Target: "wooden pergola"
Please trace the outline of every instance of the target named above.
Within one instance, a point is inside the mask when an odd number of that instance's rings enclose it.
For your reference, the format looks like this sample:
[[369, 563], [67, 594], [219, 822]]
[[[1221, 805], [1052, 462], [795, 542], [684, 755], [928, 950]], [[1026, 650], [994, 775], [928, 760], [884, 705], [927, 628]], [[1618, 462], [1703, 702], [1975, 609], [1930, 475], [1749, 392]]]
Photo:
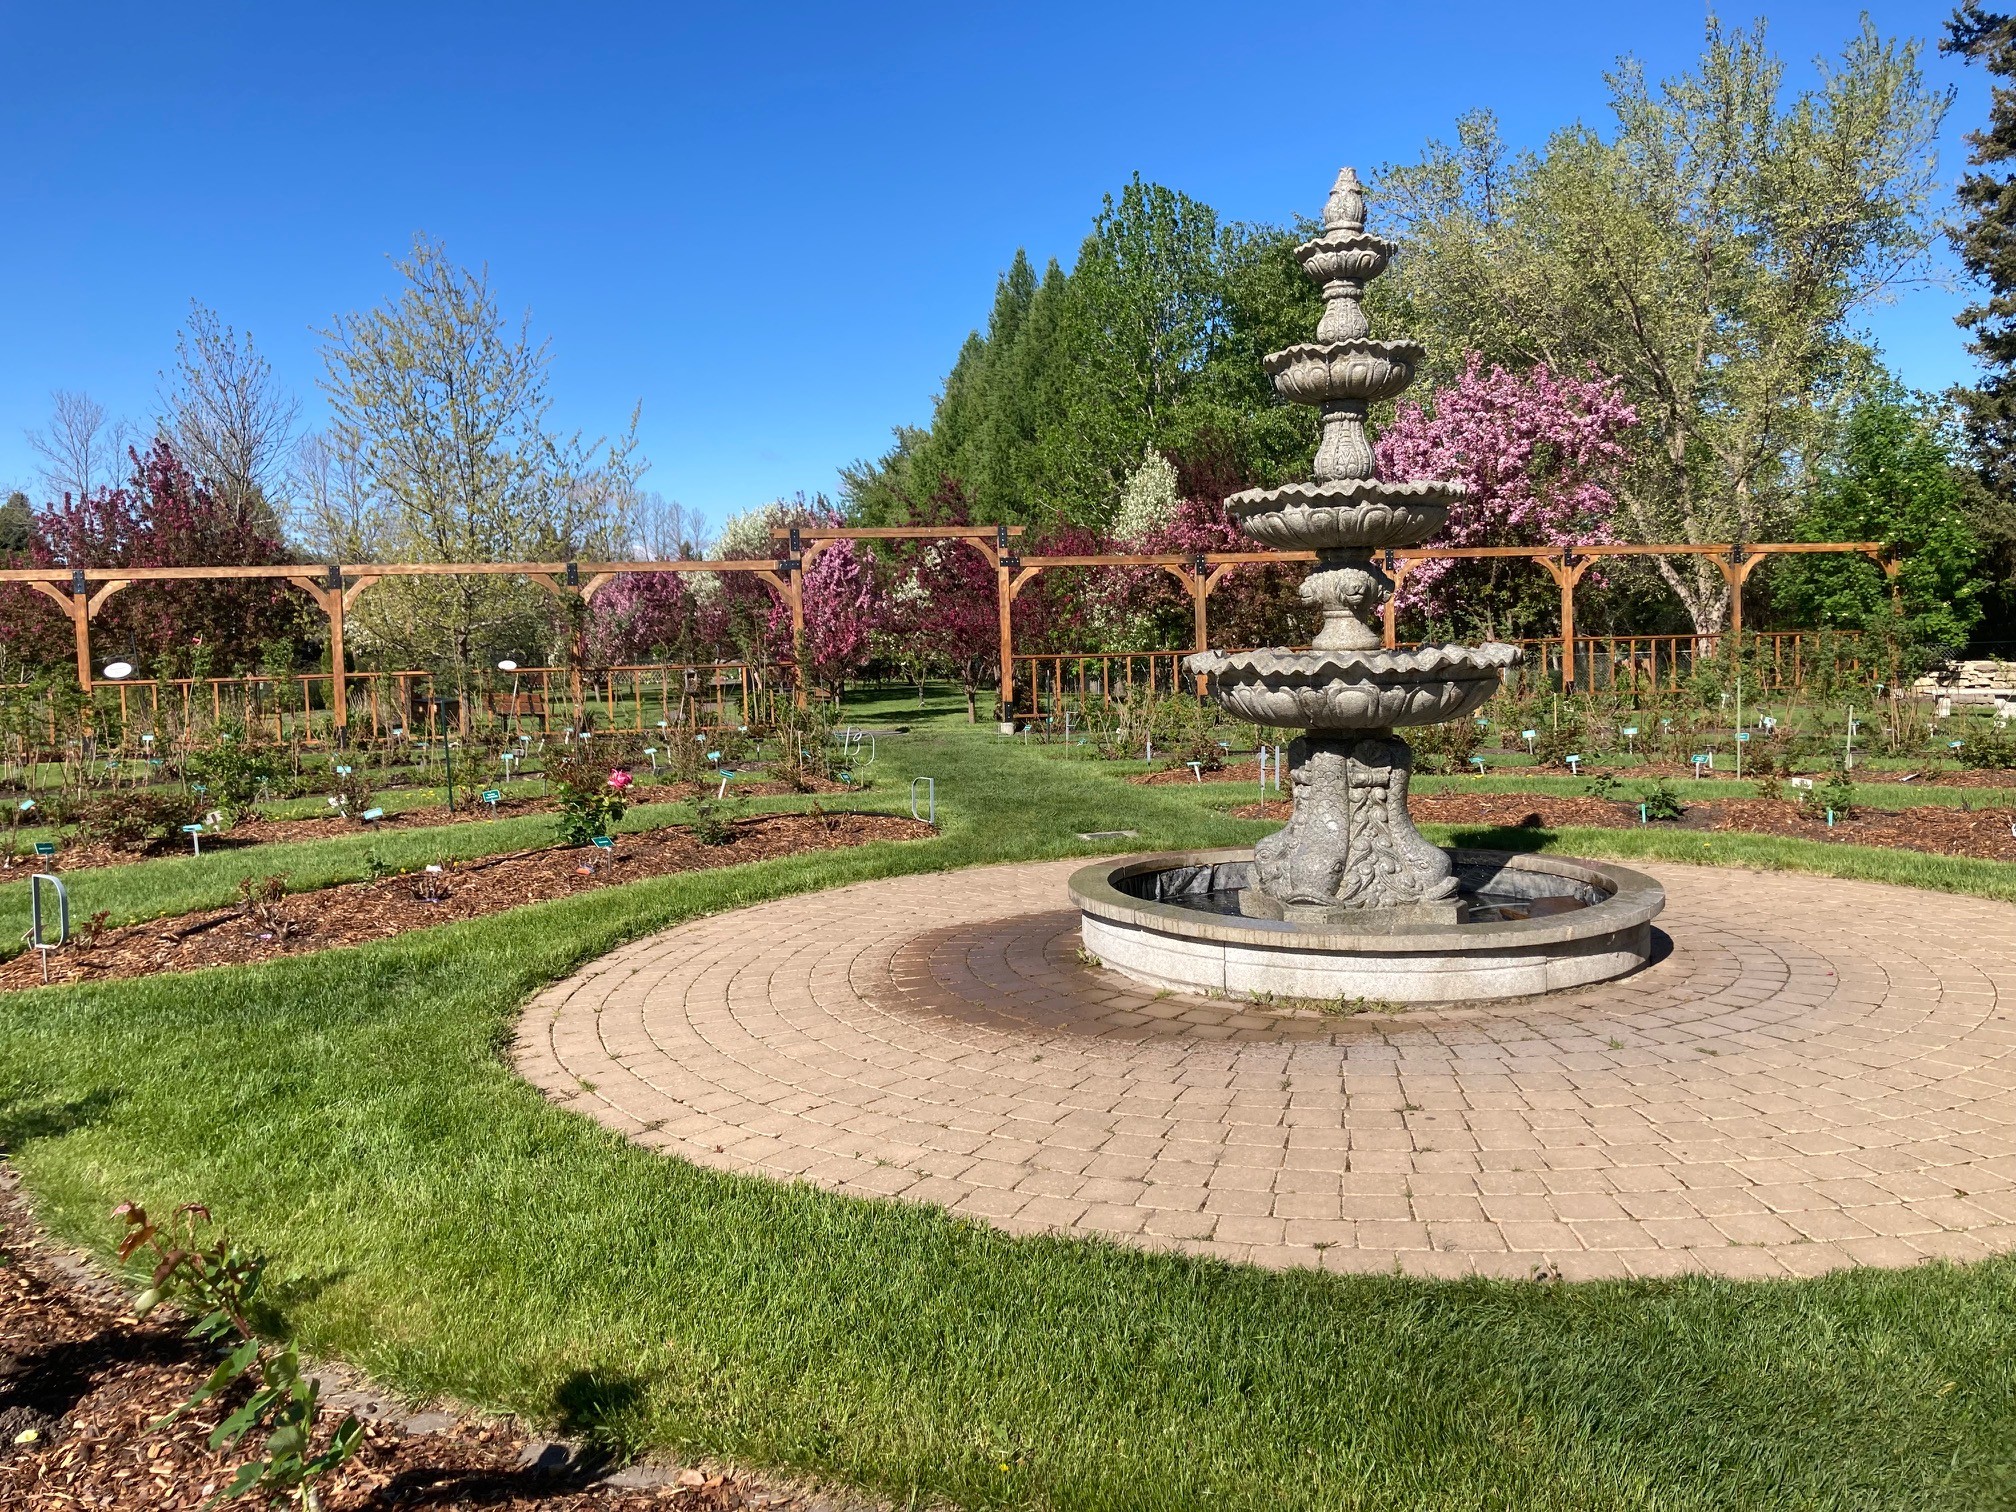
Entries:
[[[997, 526], [940, 529], [808, 527], [772, 531], [808, 569], [819, 553], [841, 539], [953, 539], [974, 547], [996, 571], [999, 620], [1000, 693], [1003, 708], [1013, 708], [1012, 604], [1021, 591], [1045, 569], [1068, 567], [1155, 567], [1171, 573], [1192, 600], [1194, 652], [1209, 649], [1209, 596], [1229, 570], [1244, 564], [1315, 562], [1316, 553], [1271, 551], [1176, 554], [1019, 555], [1014, 548], [1023, 527]], [[1710, 560], [1722, 573], [1731, 593], [1731, 632], [1742, 634], [1742, 590], [1754, 568], [1772, 556], [1851, 553], [1869, 556], [1893, 582], [1900, 564], [1880, 542], [1847, 543], [1691, 544], [1667, 545], [1584, 544], [1542, 548], [1523, 547], [1414, 548], [1384, 552], [1384, 564], [1397, 593], [1415, 564], [1425, 560], [1506, 558], [1530, 561], [1551, 575], [1559, 590], [1564, 691], [1573, 691], [1575, 676], [1574, 593], [1587, 569], [1606, 558], [1688, 556]], [[787, 581], [795, 632], [803, 629], [802, 600], [796, 581]], [[1384, 644], [1391, 649], [1396, 643], [1395, 608], [1391, 598], [1384, 609]]]
[[[635, 573], [748, 573], [757, 575], [788, 606], [795, 640], [805, 631], [804, 573], [839, 540], [953, 541], [975, 549], [995, 571], [999, 626], [1000, 690], [1003, 708], [1014, 707], [1013, 603], [1023, 588], [1047, 568], [1132, 567], [1166, 570], [1180, 583], [1193, 604], [1193, 650], [1209, 649], [1209, 596], [1229, 570], [1244, 564], [1313, 562], [1314, 552], [1219, 552], [1192, 554], [1020, 555], [1021, 526], [958, 527], [777, 527], [773, 531], [779, 554], [769, 559], [642, 561], [356, 564], [130, 568], [0, 568], [0, 583], [20, 583], [48, 597], [72, 622], [79, 684], [88, 694], [95, 684], [90, 625], [113, 595], [142, 582], [254, 580], [282, 581], [307, 595], [329, 622], [333, 724], [339, 733], [346, 728], [345, 615], [374, 583], [393, 577], [490, 575], [522, 577], [559, 596], [589, 600], [616, 576]], [[1384, 562], [1397, 590], [1417, 562], [1432, 559], [1510, 558], [1531, 561], [1552, 576], [1560, 591], [1564, 685], [1574, 685], [1574, 591], [1587, 570], [1601, 560], [1628, 557], [1689, 556], [1713, 561], [1731, 587], [1731, 630], [1741, 634], [1742, 588], [1757, 565], [1773, 556], [1820, 553], [1859, 553], [1875, 561], [1894, 582], [1899, 563], [1880, 542], [1635, 545], [1595, 544], [1548, 547], [1416, 548], [1385, 553]], [[1394, 645], [1394, 610], [1390, 600], [1385, 610], [1385, 644]]]

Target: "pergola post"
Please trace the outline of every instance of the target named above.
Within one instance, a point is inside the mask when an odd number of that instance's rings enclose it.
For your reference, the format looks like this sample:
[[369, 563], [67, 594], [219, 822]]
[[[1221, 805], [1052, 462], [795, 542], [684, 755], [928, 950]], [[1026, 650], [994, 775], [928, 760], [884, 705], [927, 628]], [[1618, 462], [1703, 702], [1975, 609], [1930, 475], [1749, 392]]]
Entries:
[[1567, 695], [1573, 695], [1575, 684], [1575, 653], [1576, 641], [1574, 607], [1574, 589], [1594, 558], [1579, 555], [1570, 547], [1563, 547], [1553, 556], [1536, 555], [1532, 559], [1548, 571], [1555, 580], [1560, 591], [1560, 635], [1562, 651], [1562, 692]]
[[[331, 706], [334, 742], [340, 749], [347, 741], [347, 706], [345, 640], [345, 609], [352, 593], [345, 588], [340, 565], [331, 564], [326, 567], [326, 578], [323, 584], [308, 576], [290, 577], [289, 582], [307, 595], [324, 614], [329, 626], [329, 642], [332, 678]], [[370, 580], [365, 578], [356, 584], [353, 591], [359, 593]]]
[[1388, 650], [1396, 649], [1397, 641], [1397, 599], [1405, 580], [1413, 565], [1412, 560], [1398, 557], [1390, 550], [1385, 553], [1385, 569], [1390, 581], [1391, 588], [1381, 608], [1382, 622], [1382, 646]]

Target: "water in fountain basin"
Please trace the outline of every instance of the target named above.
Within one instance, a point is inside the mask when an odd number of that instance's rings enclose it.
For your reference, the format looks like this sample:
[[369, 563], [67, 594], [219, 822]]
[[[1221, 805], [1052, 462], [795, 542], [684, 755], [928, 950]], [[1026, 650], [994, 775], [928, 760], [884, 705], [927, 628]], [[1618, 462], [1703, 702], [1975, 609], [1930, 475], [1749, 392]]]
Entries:
[[[1534, 873], [1518, 873], [1458, 863], [1459, 899], [1468, 905], [1466, 924], [1481, 924], [1527, 920], [1578, 911], [1602, 900], [1596, 889], [1575, 887], [1561, 879], [1544, 879]], [[1240, 895], [1251, 883], [1251, 862], [1238, 861], [1176, 867], [1117, 879], [1115, 887], [1142, 900], [1254, 922], [1242, 914]], [[1544, 893], [1533, 890], [1546, 882], [1558, 883], [1563, 891]]]

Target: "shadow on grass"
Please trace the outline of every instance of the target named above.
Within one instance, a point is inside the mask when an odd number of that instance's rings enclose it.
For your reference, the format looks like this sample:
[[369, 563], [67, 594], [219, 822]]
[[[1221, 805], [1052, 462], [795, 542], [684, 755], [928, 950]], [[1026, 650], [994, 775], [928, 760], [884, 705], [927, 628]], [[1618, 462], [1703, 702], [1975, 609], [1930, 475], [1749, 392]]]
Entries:
[[15, 1152], [31, 1141], [60, 1137], [102, 1123], [126, 1095], [121, 1091], [100, 1087], [77, 1097], [63, 1098], [48, 1095], [40, 1090], [17, 1083], [12, 1087], [0, 1086], [0, 1152]]

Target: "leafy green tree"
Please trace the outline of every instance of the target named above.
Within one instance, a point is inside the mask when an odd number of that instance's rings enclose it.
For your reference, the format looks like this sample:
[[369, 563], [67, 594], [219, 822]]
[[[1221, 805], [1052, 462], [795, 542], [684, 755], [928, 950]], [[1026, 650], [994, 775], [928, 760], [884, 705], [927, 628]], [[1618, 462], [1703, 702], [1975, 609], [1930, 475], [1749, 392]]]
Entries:
[[[1620, 498], [1619, 531], [1645, 542], [1770, 539], [1792, 520], [1811, 459], [1825, 449], [1832, 420], [1867, 380], [1874, 359], [1852, 330], [1853, 314], [1920, 266], [1933, 239], [1934, 140], [1950, 96], [1925, 84], [1916, 44], [1881, 38], [1867, 21], [1813, 86], [1787, 96], [1782, 63], [1767, 50], [1763, 27], [1728, 33], [1712, 18], [1697, 69], [1654, 86], [1629, 58], [1609, 75], [1611, 130], [1565, 127], [1538, 154], [1508, 154], [1486, 113], [1460, 119], [1456, 144], [1433, 143], [1419, 163], [1382, 172], [1378, 186], [1397, 215], [1404, 250], [1379, 296], [1446, 367], [1470, 349], [1512, 369], [1543, 362], [1563, 374], [1593, 366], [1618, 378], [1640, 421]], [[1729, 610], [1726, 584], [1712, 563], [1661, 558], [1659, 571], [1701, 632], [1720, 628]]]
[[1976, 385], [1954, 389], [1952, 396], [1960, 406], [1976, 484], [1968, 490], [1968, 510], [1987, 550], [1994, 612], [2005, 628], [2016, 615], [2016, 598], [2008, 586], [2016, 577], [2016, 175], [2008, 166], [2016, 157], [2016, 66], [2016, 17], [1982, 10], [1976, 0], [1970, 0], [1951, 17], [1940, 50], [1985, 67], [1993, 78], [1987, 126], [1969, 133], [1971, 172], [1960, 177], [1955, 196], [1966, 217], [1953, 237], [1962, 262], [1984, 291], [1984, 297], [1962, 310], [1956, 321], [1971, 333], [1969, 347], [1985, 370]]
[[1796, 539], [1811, 541], [1882, 541], [1899, 560], [1894, 599], [1882, 571], [1864, 558], [1834, 555], [1789, 558], [1774, 565], [1770, 584], [1773, 612], [1799, 625], [1901, 634], [1912, 645], [1962, 648], [1981, 616], [1981, 546], [1963, 511], [1961, 482], [1937, 417], [1893, 394], [1878, 394], [1859, 403], [1839, 428], [1835, 449], [1818, 470], [1809, 501], [1797, 522]]
[[28, 496], [19, 490], [13, 490], [0, 505], [0, 558], [11, 558], [28, 553], [33, 541], [33, 515]]

